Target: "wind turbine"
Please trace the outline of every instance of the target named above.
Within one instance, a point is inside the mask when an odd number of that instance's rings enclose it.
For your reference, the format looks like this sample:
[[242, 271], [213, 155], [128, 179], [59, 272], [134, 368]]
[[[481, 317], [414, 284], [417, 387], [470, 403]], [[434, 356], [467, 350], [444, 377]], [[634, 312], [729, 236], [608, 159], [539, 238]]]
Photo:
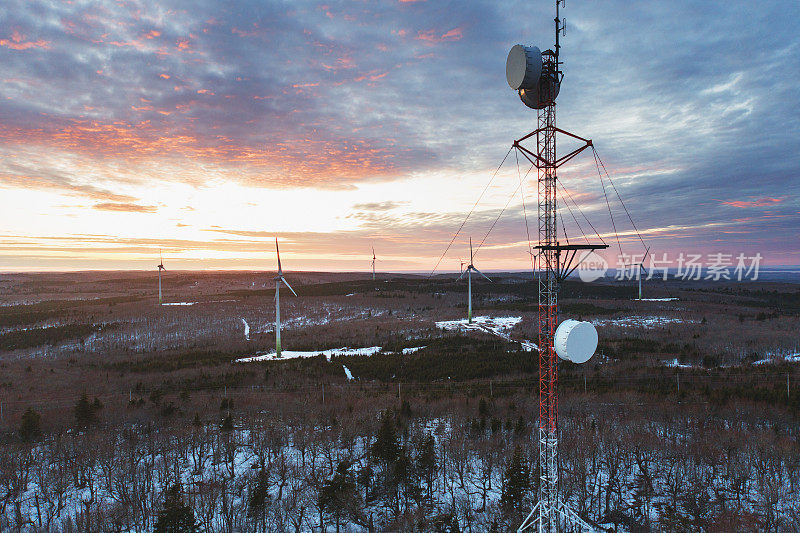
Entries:
[[279, 252], [278, 241], [276, 236], [276, 247], [278, 266], [277, 276], [274, 279], [276, 283], [275, 292], [276, 318], [276, 357], [281, 358], [281, 346], [280, 333], [281, 329], [280, 320], [280, 286], [282, 282], [290, 289], [293, 294], [297, 297], [296, 293], [283, 276]]
[[464, 274], [467, 274], [468, 280], [468, 323], [471, 324], [472, 322], [472, 310], [471, 275], [473, 271], [482, 276], [486, 279], [491, 282], [492, 280], [490, 279], [476, 268], [474, 267], [473, 262], [473, 257], [472, 242], [470, 237], [470, 261], [468, 265], [464, 271], [463, 271], [458, 279], [463, 278]]
[[[638, 292], [638, 300], [641, 301], [642, 299], [642, 271], [644, 270], [646, 274], [650, 275], [649, 274], [644, 266], [644, 261], [649, 253], [649, 247], [647, 247], [641, 261], [635, 265], [637, 268]], [[633, 264], [629, 266], [634, 266]]]
[[372, 263], [372, 280], [375, 281], [375, 276], [376, 278], [375, 272], [375, 268], [376, 258], [375, 254], [374, 247], [372, 247], [373, 254]]
[[463, 274], [463, 268], [465, 264], [468, 264], [465, 262], [459, 257], [460, 265], [460, 274]]
[[158, 279], [159, 283], [158, 290], [159, 301], [159, 305], [162, 305], [162, 287], [161, 272], [166, 270], [163, 264], [163, 259], [161, 249], [159, 251], [160, 258], [160, 262], [158, 266], [157, 265], [158, 271]]

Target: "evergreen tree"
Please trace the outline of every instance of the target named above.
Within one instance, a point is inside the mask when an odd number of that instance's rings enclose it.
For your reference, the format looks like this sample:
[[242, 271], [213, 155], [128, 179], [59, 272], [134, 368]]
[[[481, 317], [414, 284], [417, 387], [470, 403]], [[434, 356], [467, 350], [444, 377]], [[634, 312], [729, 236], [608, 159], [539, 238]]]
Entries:
[[349, 471], [350, 464], [343, 460], [337, 467], [334, 476], [323, 484], [319, 496], [319, 504], [322, 511], [334, 517], [337, 533], [340, 531], [342, 517], [349, 516], [356, 516], [359, 511], [360, 497], [354, 477]]
[[424, 479], [427, 486], [429, 499], [432, 499], [433, 483], [437, 468], [436, 454], [434, 437], [429, 433], [421, 444], [416, 460], [417, 469], [421, 478]]
[[372, 447], [372, 453], [374, 457], [389, 464], [396, 462], [400, 454], [400, 448], [394, 418], [390, 411], [386, 410], [382, 415], [380, 428], [379, 428], [376, 440]]
[[460, 533], [460, 528], [457, 516], [454, 511], [449, 512], [435, 517], [432, 522], [432, 529], [433, 533]]
[[523, 455], [520, 447], [517, 446], [508, 465], [504, 474], [501, 501], [501, 506], [506, 513], [512, 513], [520, 510], [524, 501], [525, 496], [530, 487], [530, 470], [528, 464]]
[[78, 427], [85, 428], [99, 421], [97, 414], [100, 409], [102, 409], [102, 405], [96, 397], [94, 402], [90, 402], [85, 392], [84, 392], [76, 404], [74, 410], [75, 420]]
[[263, 466], [258, 473], [255, 485], [251, 491], [248, 503], [248, 517], [255, 520], [259, 523], [264, 531], [266, 527], [265, 521], [266, 513], [266, 504], [269, 498], [269, 477]]
[[479, 402], [478, 410], [480, 418], [481, 417], [486, 417], [489, 413], [489, 406], [485, 398], [482, 397]]
[[183, 502], [181, 495], [181, 486], [177, 483], [165, 491], [165, 498], [162, 509], [158, 514], [154, 530], [154, 533], [195, 533], [199, 532], [199, 526], [196, 521], [193, 510]]
[[41, 436], [40, 420], [40, 416], [36, 411], [29, 407], [23, 414], [22, 416], [20, 428], [20, 435], [23, 440], [30, 441], [36, 439]]

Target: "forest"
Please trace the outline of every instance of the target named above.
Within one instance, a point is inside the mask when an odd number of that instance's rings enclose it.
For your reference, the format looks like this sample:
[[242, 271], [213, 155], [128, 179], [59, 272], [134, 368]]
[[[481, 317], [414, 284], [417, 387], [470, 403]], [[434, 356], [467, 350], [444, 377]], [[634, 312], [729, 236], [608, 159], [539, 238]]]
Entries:
[[[0, 531], [41, 532], [117, 531], [294, 532], [481, 532], [514, 530], [537, 501], [537, 353], [522, 341], [536, 340], [530, 281], [513, 276], [476, 288], [475, 306], [480, 315], [520, 318], [505, 330], [443, 330], [436, 321], [461, 317], [465, 311], [463, 286], [448, 278], [437, 283], [409, 276], [376, 282], [305, 273], [296, 287], [300, 296], [287, 302], [284, 343], [292, 349], [313, 351], [341, 347], [378, 347], [371, 355], [347, 352], [245, 364], [236, 360], [267, 351], [274, 342], [272, 292], [267, 283], [254, 284], [250, 273], [178, 273], [165, 284], [167, 301], [193, 304], [161, 308], [153, 303], [151, 283], [141, 275], [74, 274], [75, 280], [29, 274], [0, 284]], [[596, 356], [586, 365], [560, 365], [560, 493], [581, 516], [600, 531], [783, 532], [800, 531], [800, 416], [797, 285], [764, 282], [738, 286], [664, 284], [650, 290], [654, 296], [678, 301], [633, 302], [630, 285], [566, 285], [562, 314], [596, 322], [601, 338]]]

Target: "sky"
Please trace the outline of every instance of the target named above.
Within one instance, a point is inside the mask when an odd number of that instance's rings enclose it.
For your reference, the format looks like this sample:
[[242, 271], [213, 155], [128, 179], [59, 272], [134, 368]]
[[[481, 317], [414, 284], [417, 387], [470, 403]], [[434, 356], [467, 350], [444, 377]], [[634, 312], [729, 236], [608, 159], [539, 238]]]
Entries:
[[[505, 56], [515, 43], [552, 48], [554, 5], [549, 1], [438, 1], [412, 0], [325, 2], [250, 0], [69, 1], [3, 0], [0, 15], [0, 271], [154, 269], [161, 249], [167, 269], [275, 269], [274, 239], [278, 237], [286, 270], [369, 270], [374, 248], [381, 271], [454, 271], [469, 254], [469, 237], [476, 243], [475, 265], [485, 270], [530, 269], [529, 238], [536, 240], [536, 170], [509, 150], [512, 142], [536, 128], [536, 112], [525, 107], [505, 81]], [[681, 253], [762, 255], [764, 265], [800, 265], [800, 85], [800, 6], [799, 2], [691, 1], [651, 2], [569, 0], [561, 12], [567, 23], [561, 51], [565, 76], [557, 102], [558, 127], [591, 139], [616, 189], [601, 180], [594, 156], [587, 150], [559, 170], [560, 233], [579, 243], [584, 232], [611, 245], [607, 258], [612, 265], [620, 254], [642, 254], [638, 231], [653, 255], [673, 260]], [[559, 150], [570, 150], [570, 141], [559, 139]]]

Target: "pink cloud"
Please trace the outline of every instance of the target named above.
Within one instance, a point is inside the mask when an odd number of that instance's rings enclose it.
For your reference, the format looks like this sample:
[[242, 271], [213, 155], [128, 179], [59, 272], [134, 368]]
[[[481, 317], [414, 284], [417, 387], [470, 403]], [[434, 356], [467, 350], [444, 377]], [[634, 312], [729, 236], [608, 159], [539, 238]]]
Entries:
[[440, 35], [436, 30], [419, 31], [416, 39], [432, 44], [448, 41], [456, 41], [462, 39], [463, 35], [462, 28], [458, 27], [450, 30]]
[[10, 39], [0, 39], [0, 46], [4, 46], [14, 50], [20, 51], [35, 48], [50, 49], [50, 42], [42, 40], [32, 41], [24, 41], [25, 36], [14, 30]]
[[785, 197], [776, 198], [765, 197], [763, 198], [746, 201], [741, 200], [739, 201], [724, 201], [718, 200], [721, 204], [739, 208], [764, 207], [778, 204], [784, 201]]

